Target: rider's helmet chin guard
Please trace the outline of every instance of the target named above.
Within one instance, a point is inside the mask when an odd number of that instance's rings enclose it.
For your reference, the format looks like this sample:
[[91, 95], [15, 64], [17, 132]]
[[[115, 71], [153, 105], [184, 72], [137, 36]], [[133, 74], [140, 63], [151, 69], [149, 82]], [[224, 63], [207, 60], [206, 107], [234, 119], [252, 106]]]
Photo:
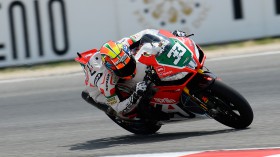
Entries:
[[111, 71], [117, 76], [123, 79], [130, 79], [134, 77], [136, 73], [136, 62], [129, 49], [127, 46], [122, 44], [111, 41], [109, 41], [103, 45], [100, 50], [101, 58], [102, 56], [102, 61], [105, 65], [106, 68]]

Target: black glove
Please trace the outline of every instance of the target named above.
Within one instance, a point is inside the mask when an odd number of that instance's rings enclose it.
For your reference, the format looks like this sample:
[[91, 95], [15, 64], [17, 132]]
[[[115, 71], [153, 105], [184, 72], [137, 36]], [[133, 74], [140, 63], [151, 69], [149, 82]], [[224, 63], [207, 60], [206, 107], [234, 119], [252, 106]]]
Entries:
[[187, 35], [184, 31], [176, 30], [172, 32], [172, 34], [178, 37], [186, 37]]

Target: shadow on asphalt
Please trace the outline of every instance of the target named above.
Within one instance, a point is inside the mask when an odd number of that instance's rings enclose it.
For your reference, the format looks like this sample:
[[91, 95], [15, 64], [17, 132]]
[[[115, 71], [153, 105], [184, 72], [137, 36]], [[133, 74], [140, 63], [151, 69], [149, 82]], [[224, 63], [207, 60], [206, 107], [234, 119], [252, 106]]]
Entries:
[[70, 147], [69, 151], [70, 150], [94, 150], [108, 148], [118, 146], [131, 145], [136, 144], [140, 144], [158, 142], [187, 138], [191, 137], [202, 136], [218, 134], [240, 131], [241, 130], [231, 129], [224, 129], [222, 130], [210, 131], [190, 132], [186, 132], [166, 133], [161, 133], [149, 135], [136, 135], [132, 134], [132, 135], [119, 136], [103, 138], [87, 141], [83, 143], [73, 144], [75, 145], [65, 146], [66, 147]]

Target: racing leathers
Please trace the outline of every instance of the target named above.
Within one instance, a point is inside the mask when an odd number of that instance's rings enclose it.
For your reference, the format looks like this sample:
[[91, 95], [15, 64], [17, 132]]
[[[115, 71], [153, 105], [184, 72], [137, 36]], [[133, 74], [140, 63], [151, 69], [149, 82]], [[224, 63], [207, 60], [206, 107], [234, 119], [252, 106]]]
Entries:
[[116, 88], [117, 82], [122, 80], [114, 74], [114, 73], [107, 69], [101, 61], [101, 56], [99, 52], [96, 52], [90, 59], [85, 68], [86, 76], [86, 80], [85, 82], [87, 86], [87, 91], [96, 104], [97, 103], [105, 104], [112, 107], [107, 111], [111, 113], [113, 109], [117, 115], [121, 115], [124, 116], [135, 108], [137, 104], [138, 99], [140, 98], [142, 93], [146, 90], [146, 84], [140, 79], [136, 83], [136, 80], [130, 80], [126, 82], [126, 86], [130, 88], [134, 88], [136, 84], [136, 90], [131, 95], [131, 96], [126, 99], [122, 100]]
[[[110, 106], [116, 114], [124, 116], [134, 110], [138, 103], [142, 93], [146, 90], [146, 84], [142, 81], [144, 77], [146, 67], [147, 66], [137, 61], [141, 55], [141, 52], [137, 51], [139, 47], [141, 39], [145, 36], [151, 37], [155, 37], [159, 36], [159, 30], [147, 29], [128, 37], [124, 38], [118, 41], [118, 42], [123, 44], [127, 46], [131, 49], [136, 61], [136, 70], [137, 72], [134, 78], [125, 81], [128, 87], [136, 89], [131, 95], [131, 96], [123, 100], [121, 98], [116, 88], [117, 82], [123, 79], [118, 77], [111, 71], [107, 69], [104, 65], [101, 60], [101, 56], [99, 52], [97, 52], [90, 58], [89, 62], [85, 65], [86, 79], [87, 91], [93, 100], [97, 103], [105, 104]], [[152, 47], [151, 50], [160, 51], [160, 47]], [[174, 77], [171, 79], [179, 79], [183, 76]]]

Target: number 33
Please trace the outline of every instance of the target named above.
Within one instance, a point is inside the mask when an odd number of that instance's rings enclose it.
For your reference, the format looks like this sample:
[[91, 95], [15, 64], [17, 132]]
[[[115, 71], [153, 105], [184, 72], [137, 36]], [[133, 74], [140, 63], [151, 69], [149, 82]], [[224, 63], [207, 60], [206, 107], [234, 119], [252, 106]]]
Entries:
[[167, 55], [168, 59], [169, 57], [170, 59], [172, 54], [172, 57], [176, 58], [173, 63], [175, 65], [177, 65], [181, 59], [181, 57], [185, 54], [186, 50], [183, 46], [178, 43], [176, 43], [168, 53]]

